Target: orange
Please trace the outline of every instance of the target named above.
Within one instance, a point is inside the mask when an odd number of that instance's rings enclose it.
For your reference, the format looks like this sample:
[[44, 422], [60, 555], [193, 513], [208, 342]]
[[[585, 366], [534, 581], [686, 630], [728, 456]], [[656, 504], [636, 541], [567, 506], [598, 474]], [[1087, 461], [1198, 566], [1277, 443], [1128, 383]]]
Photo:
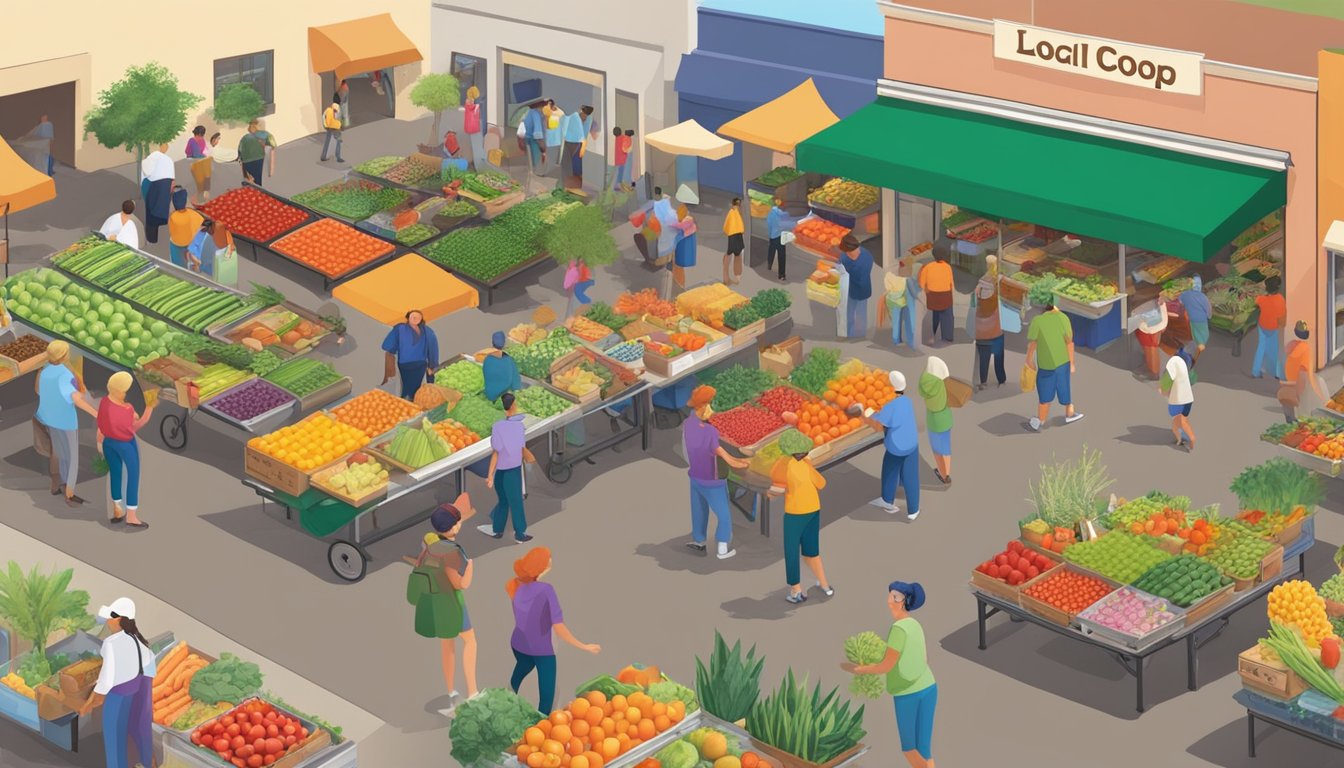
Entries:
[[576, 719], [571, 725], [571, 729], [574, 736], [582, 738], [587, 736], [590, 732], [591, 727], [586, 719]]
[[569, 706], [570, 711], [576, 718], [583, 718], [591, 706], [587, 700], [582, 698], [576, 698]]
[[541, 751], [546, 754], [551, 755], [561, 755], [564, 751], [564, 746], [558, 741], [549, 738], [544, 740], [541, 746]]
[[576, 737], [574, 737], [569, 740], [566, 752], [571, 756], [581, 755], [585, 748], [584, 741]]
[[607, 732], [600, 726], [593, 726], [590, 730], [588, 736], [589, 742], [594, 745], [599, 745], [604, 739]]
[[663, 715], [667, 713], [668, 709], [667, 704], [660, 702], [656, 702], [652, 705], [651, 712], [653, 716]]
[[649, 739], [656, 735], [657, 731], [655, 726], [654, 721], [646, 718], [639, 721], [638, 726], [638, 731], [637, 736], [641, 739]]
[[562, 743], [568, 742], [573, 735], [572, 731], [569, 725], [565, 724], [559, 724], [554, 726], [550, 738]]
[[628, 722], [637, 723], [642, 719], [643, 715], [639, 708], [631, 705], [625, 712], [625, 718]]
[[524, 741], [526, 745], [535, 748], [540, 746], [546, 737], [540, 728], [534, 726], [526, 729], [524, 736]]
[[540, 752], [531, 752], [526, 759], [526, 765], [530, 768], [542, 768], [546, 756]]
[[605, 761], [609, 761], [621, 754], [621, 745], [619, 739], [612, 737], [608, 737], [603, 741], [601, 753]]
[[584, 715], [584, 720], [590, 725], [596, 726], [602, 722], [604, 715], [602, 706], [591, 706]]
[[628, 699], [625, 695], [617, 694], [612, 698], [611, 702], [615, 711], [623, 711], [629, 707]]
[[525, 762], [528, 757], [536, 751], [533, 747], [524, 744], [519, 746], [518, 745], [516, 752], [518, 757], [521, 762]]
[[583, 758], [584, 756], [589, 764], [589, 768], [603, 768], [604, 761], [602, 757], [598, 752], [591, 750], [584, 752]]
[[630, 749], [630, 737], [626, 734], [619, 734], [616, 738], [618, 743], [619, 749], [622, 754]]
[[669, 715], [665, 713], [656, 715], [653, 721], [656, 731], [661, 733], [669, 729], [672, 723]]
[[543, 719], [537, 723], [536, 727], [542, 731], [543, 735], [549, 735], [553, 727], [552, 723], [547, 719]]
[[590, 768], [589, 760], [581, 754], [572, 757], [570, 764], [570, 768]]
[[570, 717], [568, 713], [564, 711], [556, 711], [551, 714], [549, 720], [555, 725], [565, 725], [569, 723]]
[[612, 717], [607, 717], [602, 720], [601, 726], [603, 730], [609, 733], [613, 732], [615, 729], [615, 721]]

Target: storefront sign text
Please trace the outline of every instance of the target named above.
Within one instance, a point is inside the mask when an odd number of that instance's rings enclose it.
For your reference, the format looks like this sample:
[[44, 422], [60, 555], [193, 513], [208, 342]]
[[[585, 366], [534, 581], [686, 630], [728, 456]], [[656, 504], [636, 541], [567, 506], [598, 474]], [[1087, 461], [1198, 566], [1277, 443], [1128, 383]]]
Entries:
[[994, 49], [995, 57], [1171, 93], [1198, 95], [1202, 92], [1202, 55], [1082, 36], [999, 20], [994, 21]]

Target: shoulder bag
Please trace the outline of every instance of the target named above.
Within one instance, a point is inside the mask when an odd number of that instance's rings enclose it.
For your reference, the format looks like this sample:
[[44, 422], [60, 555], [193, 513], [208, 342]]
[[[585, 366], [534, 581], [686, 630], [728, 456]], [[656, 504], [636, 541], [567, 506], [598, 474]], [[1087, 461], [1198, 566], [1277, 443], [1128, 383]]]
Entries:
[[[414, 628], [417, 634], [424, 637], [447, 639], [454, 638], [461, 632], [465, 614], [465, 596], [448, 583], [444, 571], [445, 566], [441, 558], [433, 558], [437, 564], [429, 565], [429, 550], [426, 546], [409, 577], [407, 584], [407, 599], [415, 608]], [[460, 546], [453, 542], [459, 553], [466, 558]]]

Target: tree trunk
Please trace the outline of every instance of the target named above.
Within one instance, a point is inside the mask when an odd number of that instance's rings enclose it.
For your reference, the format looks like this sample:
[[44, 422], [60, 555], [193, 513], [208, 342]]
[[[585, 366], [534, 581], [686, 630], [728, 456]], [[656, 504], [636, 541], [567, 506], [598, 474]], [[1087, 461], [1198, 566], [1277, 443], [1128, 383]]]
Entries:
[[442, 111], [435, 111], [431, 129], [431, 138], [429, 144], [432, 146], [442, 142], [442, 135], [440, 131]]

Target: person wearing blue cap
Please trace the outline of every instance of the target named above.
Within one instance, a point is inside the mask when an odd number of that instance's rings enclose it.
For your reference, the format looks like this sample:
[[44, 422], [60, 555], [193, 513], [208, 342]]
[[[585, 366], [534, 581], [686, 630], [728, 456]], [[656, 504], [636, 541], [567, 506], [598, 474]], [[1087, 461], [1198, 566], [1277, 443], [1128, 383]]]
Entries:
[[517, 391], [522, 387], [519, 369], [513, 358], [504, 351], [507, 336], [501, 331], [496, 331], [492, 337], [493, 352], [489, 353], [482, 362], [484, 381], [484, 394], [487, 400], [494, 401], [507, 391]]
[[433, 372], [439, 365], [439, 346], [435, 333], [424, 321], [423, 313], [416, 308], [405, 313], [405, 321], [394, 326], [385, 338], [381, 348], [385, 353], [383, 384], [390, 380], [394, 373], [399, 373], [401, 381], [401, 397], [411, 401], [423, 383], [432, 381]]
[[925, 593], [921, 583], [894, 581], [888, 586], [887, 603], [893, 622], [888, 634], [886, 654], [882, 660], [874, 664], [859, 665], [846, 661], [840, 667], [851, 674], [885, 674], [887, 691], [893, 698], [902, 752], [912, 768], [934, 768], [931, 747], [933, 725], [938, 693], [937, 686], [928, 664], [925, 635], [921, 624], [909, 614], [925, 604]]
[[[454, 709], [460, 696], [455, 687], [456, 639], [462, 638], [462, 662], [469, 698], [478, 694], [476, 670], [477, 644], [463, 593], [471, 586], [474, 572], [474, 561], [468, 557], [456, 539], [464, 521], [475, 514], [468, 494], [464, 492], [453, 503], [440, 505], [429, 517], [434, 532], [426, 535], [424, 547], [416, 561], [412, 579], [425, 572], [422, 566], [431, 565], [435, 579], [434, 590], [417, 601], [417, 634], [440, 639], [443, 671], [451, 702], [449, 709]], [[422, 610], [419, 603], [425, 603], [426, 608]]]

